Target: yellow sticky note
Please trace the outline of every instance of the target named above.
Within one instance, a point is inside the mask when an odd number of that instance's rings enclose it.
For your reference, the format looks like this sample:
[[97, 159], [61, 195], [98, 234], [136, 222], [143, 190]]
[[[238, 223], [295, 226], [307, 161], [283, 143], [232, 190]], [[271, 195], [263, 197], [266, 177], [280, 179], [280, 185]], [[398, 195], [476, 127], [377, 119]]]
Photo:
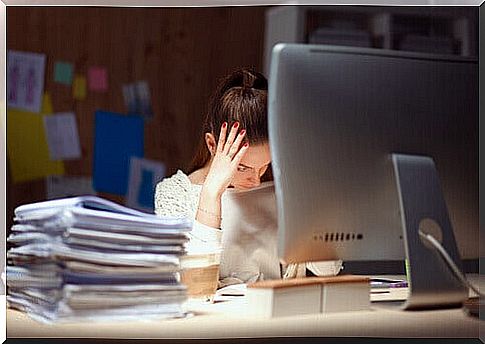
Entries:
[[64, 165], [62, 161], [51, 161], [49, 157], [49, 152], [43, 122], [43, 116], [36, 113], [7, 109], [7, 116], [8, 125], [7, 136], [7, 152], [10, 163], [11, 174], [14, 182], [20, 182], [42, 178], [51, 175], [64, 175]]
[[80, 100], [84, 100], [86, 97], [86, 79], [84, 76], [80, 75], [76, 75], [76, 76], [73, 83], [73, 97], [76, 99]]
[[50, 96], [46, 91], [43, 96], [42, 102], [41, 113], [42, 114], [51, 114], [53, 113], [53, 109], [52, 102]]
[[0, 100], [0, 125], [2, 134], [1, 137], [2, 141], [3, 141], [0, 146], [3, 152], [3, 147], [6, 147], [6, 105], [4, 101], [2, 100]]

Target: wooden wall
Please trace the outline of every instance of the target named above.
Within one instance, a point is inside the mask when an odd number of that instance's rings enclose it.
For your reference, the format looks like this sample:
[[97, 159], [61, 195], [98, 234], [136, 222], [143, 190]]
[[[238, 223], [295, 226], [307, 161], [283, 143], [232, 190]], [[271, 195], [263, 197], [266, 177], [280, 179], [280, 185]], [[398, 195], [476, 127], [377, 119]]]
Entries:
[[[201, 134], [201, 127], [209, 96], [219, 79], [232, 69], [241, 66], [252, 66], [262, 71], [265, 7], [173, 8], [44, 7], [7, 7], [7, 49], [44, 53], [47, 57], [45, 89], [51, 94], [54, 112], [75, 111], [82, 149], [82, 159], [65, 162], [66, 174], [92, 176], [94, 124], [94, 113], [96, 109], [125, 113], [122, 91], [123, 84], [141, 80], [148, 81], [151, 93], [154, 118], [145, 124], [145, 157], [164, 162], [170, 175], [178, 168], [186, 168], [192, 157]], [[53, 65], [58, 60], [74, 63], [75, 73], [86, 74], [88, 66], [99, 65], [107, 67], [109, 88], [108, 93], [89, 93], [84, 101], [74, 101], [71, 88], [53, 82]], [[14, 208], [20, 204], [45, 199], [44, 180], [18, 184], [13, 184], [7, 171], [7, 230], [10, 226]], [[104, 194], [99, 195], [123, 203], [123, 197]]]

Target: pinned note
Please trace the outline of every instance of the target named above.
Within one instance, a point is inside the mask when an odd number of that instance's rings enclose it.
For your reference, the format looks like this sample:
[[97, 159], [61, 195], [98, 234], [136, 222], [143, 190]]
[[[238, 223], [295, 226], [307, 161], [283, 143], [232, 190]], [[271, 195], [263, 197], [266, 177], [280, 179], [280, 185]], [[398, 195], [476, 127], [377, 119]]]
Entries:
[[126, 203], [127, 206], [140, 210], [150, 212], [154, 212], [154, 195], [156, 184], [165, 177], [166, 168], [164, 164], [160, 162], [151, 160], [134, 157], [132, 157], [130, 163], [130, 169], [127, 198]]
[[123, 93], [125, 104], [129, 114], [137, 114], [142, 116], [146, 119], [152, 118], [153, 114], [149, 87], [147, 81], [139, 81], [139, 82], [123, 85]]
[[103, 92], [107, 91], [108, 88], [107, 73], [106, 69], [103, 67], [90, 67], [88, 71], [88, 77], [89, 89], [93, 91]]
[[72, 84], [73, 76], [73, 66], [71, 63], [65, 62], [56, 62], [54, 66], [54, 81], [65, 85], [70, 85]]
[[49, 150], [49, 155], [51, 160], [64, 160], [80, 158], [81, 152], [78, 132], [75, 114], [71, 112], [64, 113], [59, 113], [48, 116], [43, 116], [44, 124]]
[[5, 103], [1, 98], [0, 100], [0, 130], [2, 134], [1, 137], [1, 142], [0, 147], [2, 147], [2, 151], [3, 151], [3, 147], [6, 147], [6, 108]]
[[95, 132], [94, 153], [93, 176], [93, 183], [95, 191], [106, 192], [119, 195], [126, 195], [128, 187], [129, 165], [131, 156], [139, 157], [143, 157], [144, 151], [144, 123], [142, 118], [138, 116], [130, 116], [102, 111], [96, 111], [95, 116]]
[[53, 113], [53, 108], [51, 98], [48, 92], [45, 92], [43, 97], [41, 109], [41, 114], [45, 114], [44, 115]]
[[21, 111], [10, 109], [7, 112], [8, 127], [7, 136], [7, 150], [13, 182], [20, 182], [43, 178], [49, 175], [60, 175], [64, 174], [64, 165], [62, 161], [50, 161], [48, 145], [46, 140], [42, 116], [35, 113]]
[[7, 107], [39, 113], [41, 108], [42, 97], [44, 86], [44, 79], [46, 55], [41, 54], [9, 50], [7, 54]]
[[87, 85], [85, 77], [81, 75], [76, 75], [73, 85], [73, 95], [74, 99], [80, 100], [84, 100], [86, 97], [86, 85]]

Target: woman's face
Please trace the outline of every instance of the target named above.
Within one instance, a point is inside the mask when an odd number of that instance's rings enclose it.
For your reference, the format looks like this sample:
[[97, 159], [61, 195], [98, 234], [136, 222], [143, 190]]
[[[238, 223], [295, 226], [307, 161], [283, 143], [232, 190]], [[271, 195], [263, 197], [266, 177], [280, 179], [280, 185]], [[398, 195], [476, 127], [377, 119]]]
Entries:
[[266, 171], [271, 161], [270, 151], [268, 143], [261, 143], [263, 144], [250, 145], [246, 153], [241, 160], [233, 179], [230, 185], [236, 189], [250, 189], [259, 186], [261, 182], [261, 178]]

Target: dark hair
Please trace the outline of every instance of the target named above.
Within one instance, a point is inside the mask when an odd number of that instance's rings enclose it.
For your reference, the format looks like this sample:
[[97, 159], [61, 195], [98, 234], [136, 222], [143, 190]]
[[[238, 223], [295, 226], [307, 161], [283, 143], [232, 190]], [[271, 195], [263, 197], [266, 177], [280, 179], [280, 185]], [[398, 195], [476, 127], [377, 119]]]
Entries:
[[210, 153], [207, 148], [205, 140], [205, 133], [209, 132], [213, 134], [217, 143], [221, 126], [225, 121], [230, 129], [234, 122], [240, 122], [240, 129], [246, 129], [245, 141], [249, 141], [250, 144], [256, 144], [263, 143], [268, 141], [267, 109], [267, 94], [268, 84], [266, 79], [262, 74], [250, 69], [243, 68], [234, 71], [221, 80], [210, 100], [203, 127], [203, 131], [197, 152], [193, 159], [188, 171], [189, 174], [203, 167], [210, 159]]

